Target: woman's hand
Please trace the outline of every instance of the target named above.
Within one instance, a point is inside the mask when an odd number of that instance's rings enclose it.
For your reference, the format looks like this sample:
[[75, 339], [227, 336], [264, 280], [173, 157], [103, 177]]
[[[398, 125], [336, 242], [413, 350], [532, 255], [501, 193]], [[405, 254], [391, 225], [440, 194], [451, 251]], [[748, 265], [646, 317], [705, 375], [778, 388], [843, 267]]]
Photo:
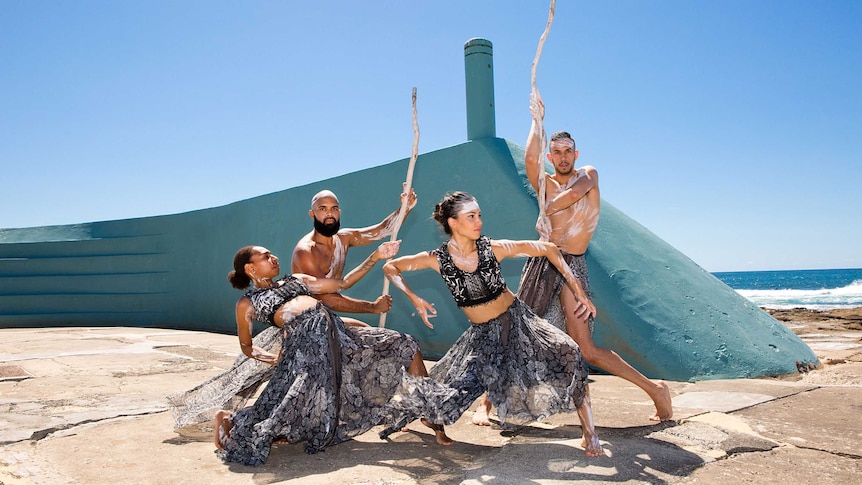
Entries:
[[577, 304], [574, 310], [575, 317], [582, 321], [586, 321], [590, 316], [595, 317], [596, 313], [596, 309], [592, 302], [588, 299], [576, 298]]
[[429, 319], [437, 316], [437, 312], [434, 305], [421, 298], [417, 298], [417, 299], [414, 303], [417, 312], [422, 319], [426, 326], [430, 328], [434, 328]]
[[272, 365], [277, 365], [280, 360], [283, 350], [280, 350], [278, 354], [272, 354], [254, 345], [250, 353], [249, 357], [260, 362]]

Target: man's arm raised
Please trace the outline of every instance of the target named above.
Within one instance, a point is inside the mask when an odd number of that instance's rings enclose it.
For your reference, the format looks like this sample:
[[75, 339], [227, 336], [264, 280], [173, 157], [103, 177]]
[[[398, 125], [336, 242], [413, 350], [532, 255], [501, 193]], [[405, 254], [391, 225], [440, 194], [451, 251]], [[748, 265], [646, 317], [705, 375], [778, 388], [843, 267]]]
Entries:
[[[401, 204], [399, 202], [399, 207], [379, 223], [375, 225], [363, 228], [342, 230], [341, 234], [347, 233], [348, 247], [366, 245], [370, 243], [384, 238], [392, 234], [400, 211]], [[407, 210], [405, 214], [405, 219], [415, 206], [417, 201], [417, 197], [414, 190], [411, 188], [409, 194], [402, 193], [399, 200], [407, 197]]]
[[543, 154], [542, 151], [541, 132], [543, 128], [541, 122], [544, 112], [544, 108], [541, 98], [536, 99], [531, 96], [531, 106], [532, 122], [525, 148], [525, 166], [528, 179], [535, 190], [539, 189], [539, 175], [544, 176], [543, 164], [541, 159]]

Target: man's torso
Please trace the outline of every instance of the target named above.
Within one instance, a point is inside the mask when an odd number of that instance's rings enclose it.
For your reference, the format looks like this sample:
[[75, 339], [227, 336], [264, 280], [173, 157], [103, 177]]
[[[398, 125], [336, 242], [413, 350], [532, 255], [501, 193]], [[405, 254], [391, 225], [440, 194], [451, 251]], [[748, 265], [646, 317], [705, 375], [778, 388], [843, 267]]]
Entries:
[[[584, 254], [591, 238], [595, 231], [598, 223], [600, 208], [600, 199], [599, 192], [596, 186], [574, 204], [549, 216], [552, 228], [550, 239], [561, 250], [570, 254]], [[551, 175], [547, 176], [546, 190], [547, 200], [551, 200], [558, 194], [573, 185], [579, 178], [584, 176], [583, 169], [578, 169], [577, 174], [572, 176], [565, 185], [561, 186]]]
[[[318, 243], [312, 239], [313, 232], [303, 237], [297, 245], [302, 250], [312, 255], [320, 274], [328, 278], [339, 279], [343, 278], [343, 273], [346, 260], [348, 246], [342, 239], [343, 236], [339, 233], [332, 238], [333, 245]], [[300, 272], [295, 262], [292, 262], [292, 272]]]

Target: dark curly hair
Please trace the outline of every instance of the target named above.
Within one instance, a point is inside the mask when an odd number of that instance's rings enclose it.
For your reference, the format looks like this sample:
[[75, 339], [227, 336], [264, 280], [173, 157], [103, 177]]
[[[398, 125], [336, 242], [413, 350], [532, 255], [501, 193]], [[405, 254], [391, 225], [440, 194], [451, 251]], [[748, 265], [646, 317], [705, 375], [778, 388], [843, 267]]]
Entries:
[[255, 246], [245, 246], [238, 250], [234, 257], [233, 264], [234, 269], [228, 273], [227, 279], [234, 288], [239, 289], [245, 289], [250, 285], [251, 281], [250, 277], [246, 274], [244, 266], [251, 261], [251, 257], [253, 256]]
[[476, 198], [467, 192], [455, 191], [457, 192], [447, 193], [440, 202], [435, 205], [432, 215], [435, 220], [441, 225], [445, 233], [451, 236], [452, 232], [448, 222], [449, 217], [457, 217], [458, 212], [460, 212], [464, 205], [470, 202], [476, 202]]

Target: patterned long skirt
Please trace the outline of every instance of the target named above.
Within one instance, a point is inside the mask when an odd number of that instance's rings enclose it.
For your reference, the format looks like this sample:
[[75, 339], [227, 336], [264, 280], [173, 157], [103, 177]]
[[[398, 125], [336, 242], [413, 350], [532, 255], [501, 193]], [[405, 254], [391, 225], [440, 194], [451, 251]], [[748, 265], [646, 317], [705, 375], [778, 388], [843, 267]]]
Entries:
[[471, 325], [429, 372], [431, 379], [419, 379], [406, 375], [402, 385], [388, 406], [387, 428], [380, 434], [383, 439], [416, 418], [425, 418], [434, 423], [447, 425], [455, 422], [482, 393], [487, 391], [489, 401], [496, 407], [502, 424], [506, 427], [544, 419], [556, 413], [576, 411], [583, 402], [588, 375], [588, 371], [577, 345], [569, 336], [537, 316], [520, 300], [516, 299], [506, 312], [486, 323]]
[[237, 412], [231, 417], [233, 424], [225, 449], [217, 452], [222, 460], [256, 466], [266, 461], [273, 440], [279, 438], [294, 442], [305, 441], [305, 452], [312, 454], [364, 432], [380, 422], [385, 405], [391, 398], [419, 347], [414, 337], [391, 330], [369, 327], [347, 330], [341, 318], [321, 304], [305, 311], [290, 322], [284, 342], [282, 356], [266, 386], [253, 405]]
[[[168, 406], [174, 420], [175, 429], [197, 424], [212, 422], [218, 410], [236, 411], [244, 407], [248, 401], [271, 376], [275, 367], [240, 354], [229, 369], [186, 391], [167, 396]], [[253, 338], [253, 345], [276, 355], [282, 346], [284, 330], [276, 326], [269, 326]]]

